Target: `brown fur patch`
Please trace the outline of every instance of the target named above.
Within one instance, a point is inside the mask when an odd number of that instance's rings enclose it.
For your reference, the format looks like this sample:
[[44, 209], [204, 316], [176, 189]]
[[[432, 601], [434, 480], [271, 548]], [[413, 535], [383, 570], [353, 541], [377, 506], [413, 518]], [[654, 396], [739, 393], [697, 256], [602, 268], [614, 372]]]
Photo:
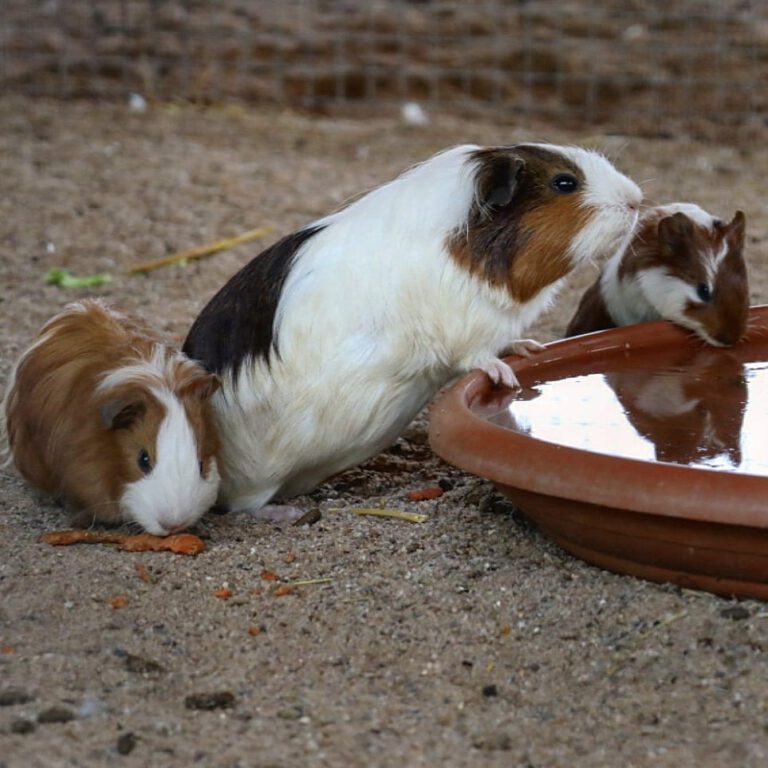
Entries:
[[[679, 212], [673, 217], [658, 208], [646, 216], [624, 255], [618, 270], [618, 277], [623, 280], [633, 277], [642, 270], [663, 267], [670, 276], [678, 278], [694, 287], [705, 285], [711, 290], [711, 301], [704, 303], [690, 302], [684, 312], [689, 318], [703, 327], [711, 337], [723, 344], [730, 345], [736, 343], [743, 335], [746, 329], [749, 301], [747, 272], [743, 256], [744, 236], [744, 217], [739, 212], [729, 224], [716, 219], [712, 229], [697, 224]], [[705, 264], [705, 253], [717, 254], [726, 246], [728, 252], [720, 264], [712, 284]]]
[[[190, 361], [180, 357], [138, 319], [113, 312], [99, 301], [89, 301], [68, 307], [44, 326], [32, 346], [20, 357], [6, 404], [9, 442], [17, 469], [31, 484], [65, 500], [78, 524], [121, 521], [118, 501], [126, 484], [142, 477], [136, 461], [140, 448], [146, 449], [154, 461], [155, 438], [166, 409], [149, 392], [150, 386], [181, 384], [187, 395], [182, 398], [200, 446], [201, 460], [209, 463], [218, 443], [207, 408], [209, 394], [216, 389], [215, 379]], [[106, 373], [150, 359], [160, 344], [167, 362], [163, 373], [145, 372], [107, 389], [97, 388]], [[102, 417], [102, 407], [111, 400], [142, 403], [143, 415], [125, 428], [107, 429]]]
[[[559, 194], [549, 184], [556, 175], [564, 173], [571, 174], [583, 185], [584, 178], [578, 167], [558, 154], [529, 144], [509, 147], [491, 148], [476, 151], [472, 158], [477, 164], [475, 179], [476, 201], [470, 212], [466, 228], [449, 236], [446, 246], [453, 259], [464, 269], [488, 282], [492, 286], [506, 289], [513, 298], [521, 302], [529, 301], [543, 288], [567, 274], [572, 267], [568, 252], [573, 239], [583, 227], [589, 216], [589, 210], [580, 206], [580, 193]], [[509, 195], [504, 194], [504, 184], [508, 185]]]

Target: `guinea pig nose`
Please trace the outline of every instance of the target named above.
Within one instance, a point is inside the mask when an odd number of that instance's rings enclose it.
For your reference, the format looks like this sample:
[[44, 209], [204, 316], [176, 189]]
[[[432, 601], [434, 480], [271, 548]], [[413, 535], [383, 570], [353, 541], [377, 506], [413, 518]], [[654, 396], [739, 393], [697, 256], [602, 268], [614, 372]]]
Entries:
[[163, 529], [165, 535], [170, 535], [179, 532], [185, 528], [185, 524], [170, 516], [160, 516], [157, 521], [159, 526]]

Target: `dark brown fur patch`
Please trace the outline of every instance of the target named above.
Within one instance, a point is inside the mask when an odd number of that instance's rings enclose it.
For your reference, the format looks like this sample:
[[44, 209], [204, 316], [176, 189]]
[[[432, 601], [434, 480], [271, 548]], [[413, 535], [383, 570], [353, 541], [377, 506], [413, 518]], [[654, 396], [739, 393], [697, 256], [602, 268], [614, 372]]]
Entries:
[[191, 358], [198, 361], [209, 371], [219, 374], [227, 371], [235, 378], [246, 359], [262, 357], [268, 361], [270, 353], [278, 350], [277, 340], [274, 336], [274, 320], [283, 286], [299, 249], [323, 227], [310, 227], [288, 236], [256, 256], [228, 281], [214, 296], [204, 308], [193, 324], [183, 345], [183, 351]]
[[587, 333], [617, 327], [607, 308], [600, 289], [600, 282], [599, 277], [583, 294], [576, 311], [568, 325], [564, 337], [570, 337]]
[[[583, 185], [583, 175], [577, 166], [559, 154], [532, 145], [516, 145], [508, 147], [481, 149], [472, 154], [471, 160], [478, 164], [475, 180], [476, 201], [469, 214], [467, 227], [450, 235], [447, 245], [450, 254], [460, 266], [495, 287], [506, 289], [513, 298], [521, 302], [529, 301], [543, 288], [566, 275], [572, 269], [568, 251], [574, 237], [583, 227], [589, 216], [588, 209], [580, 207], [581, 195], [577, 192], [562, 195], [551, 188], [550, 183], [557, 174], [570, 173]], [[508, 204], [494, 205], [495, 200], [500, 199], [498, 191], [505, 181], [505, 172], [511, 192]]]

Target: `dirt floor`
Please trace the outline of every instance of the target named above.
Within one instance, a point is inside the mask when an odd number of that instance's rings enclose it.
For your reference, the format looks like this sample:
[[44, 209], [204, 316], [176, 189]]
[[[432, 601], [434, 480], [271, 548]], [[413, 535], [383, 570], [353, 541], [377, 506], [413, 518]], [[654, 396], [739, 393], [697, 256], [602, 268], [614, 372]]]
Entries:
[[[425, 413], [392, 449], [296, 502], [323, 515], [312, 527], [278, 527], [239, 515], [209, 516], [197, 528], [210, 548], [196, 559], [166, 554], [129, 554], [98, 545], [59, 549], [36, 543], [39, 533], [67, 526], [63, 510], [36, 495], [10, 470], [0, 476], [0, 767], [71, 766], [536, 766], [763, 766], [768, 758], [768, 608], [758, 601], [732, 601], [600, 571], [568, 555], [546, 540], [484, 482], [443, 464], [427, 448]], [[138, 115], [122, 107], [0, 100], [0, 381], [38, 326], [73, 297], [90, 294], [43, 284], [45, 271], [56, 265], [80, 274], [109, 272], [114, 279], [99, 292], [179, 336], [212, 293], [261, 246], [244, 246], [198, 262], [132, 278], [124, 273], [131, 264], [266, 224], [275, 227], [266, 244], [443, 147], [459, 142], [506, 143], [529, 137], [599, 146], [656, 201], [693, 200], [726, 217], [738, 206], [747, 213], [753, 301], [768, 301], [767, 142], [734, 138], [730, 144], [699, 144], [681, 136], [654, 141], [527, 126], [471, 123], [436, 117], [425, 129], [402, 124], [397, 115], [359, 122], [230, 107], [204, 111], [167, 105]], [[545, 341], [559, 335], [593, 271], [586, 269], [532, 334]], [[423, 524], [357, 517], [350, 508], [383, 504], [428, 515]], [[441, 482], [448, 491], [436, 501], [409, 502], [405, 493]], [[278, 575], [279, 584], [314, 580], [281, 597], [263, 571]], [[226, 586], [233, 592], [229, 600], [214, 595]]]

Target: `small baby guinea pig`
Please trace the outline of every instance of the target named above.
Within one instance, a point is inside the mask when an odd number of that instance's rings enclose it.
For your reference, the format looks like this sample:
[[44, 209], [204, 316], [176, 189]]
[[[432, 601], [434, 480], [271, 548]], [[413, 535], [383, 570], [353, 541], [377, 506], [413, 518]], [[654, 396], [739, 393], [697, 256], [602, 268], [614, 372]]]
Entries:
[[4, 402], [8, 447], [18, 470], [30, 484], [61, 498], [71, 510], [74, 524], [135, 522], [152, 534], [165, 535], [194, 524], [215, 501], [220, 480], [215, 452], [219, 443], [210, 413], [210, 398], [219, 386], [218, 379], [169, 346], [136, 318], [118, 312], [100, 301], [90, 300], [71, 304], [45, 324], [13, 369]]
[[693, 204], [676, 203], [649, 209], [642, 216], [636, 233], [629, 246], [616, 252], [604, 267], [598, 279], [585, 293], [566, 331], [566, 337], [608, 328], [664, 318], [693, 331], [708, 344], [727, 347], [738, 342], [745, 333], [749, 303], [747, 272], [743, 254], [745, 227], [745, 215], [739, 210], [730, 223], [725, 223]]
[[223, 380], [213, 403], [221, 436], [222, 501], [237, 509], [257, 510], [275, 496], [286, 497], [308, 491], [329, 476], [369, 458], [393, 442], [422, 407], [455, 375], [479, 367], [497, 383], [516, 384], [512, 369], [498, 357], [504, 350], [526, 353], [539, 345], [520, 336], [548, 305], [571, 270], [596, 252], [607, 255], [626, 243], [636, 222], [641, 199], [640, 188], [596, 152], [535, 143], [498, 147], [460, 146], [440, 153], [338, 211], [284, 238], [248, 263], [212, 299], [193, 324], [183, 350]]

